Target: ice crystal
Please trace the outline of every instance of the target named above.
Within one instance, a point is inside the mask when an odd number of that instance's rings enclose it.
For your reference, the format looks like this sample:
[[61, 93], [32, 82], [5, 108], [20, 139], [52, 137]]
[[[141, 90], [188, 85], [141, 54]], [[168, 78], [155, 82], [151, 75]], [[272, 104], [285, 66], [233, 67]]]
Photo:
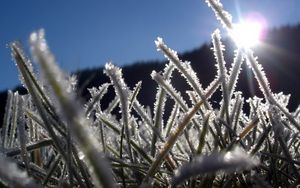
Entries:
[[130, 116], [129, 102], [127, 101], [131, 100], [128, 98], [130, 97], [129, 90], [122, 76], [122, 72], [120, 68], [117, 67], [110, 63], [106, 63], [104, 73], [108, 75], [110, 78], [115, 88], [117, 94], [120, 99], [120, 104], [122, 115], [122, 119], [125, 132], [125, 137], [127, 141], [127, 145], [129, 152], [129, 156], [131, 160], [132, 163], [133, 161], [133, 156], [131, 148], [130, 139], [130, 132], [129, 128], [130, 124], [129, 122]]
[[8, 133], [11, 120], [12, 108], [13, 102], [13, 98], [14, 96], [12, 91], [10, 90], [9, 90], [6, 104], [5, 109], [5, 113], [3, 118], [3, 122], [1, 132], [1, 144], [3, 148], [6, 148], [8, 143]]
[[[154, 105], [154, 127], [157, 131], [159, 134], [162, 130], [163, 126], [163, 116], [165, 108], [166, 98], [166, 91], [161, 88], [163, 87], [159, 86], [156, 96], [156, 99]], [[169, 81], [172, 75], [172, 73], [175, 67], [174, 66], [171, 62], [170, 63], [166, 65], [163, 75], [164, 79]], [[152, 154], [154, 157], [155, 153], [155, 146], [157, 139], [156, 135], [154, 135], [152, 139]]]
[[161, 87], [165, 89], [170, 96], [178, 103], [179, 103], [180, 107], [185, 111], [189, 110], [188, 109], [188, 107], [185, 101], [182, 97], [180, 93], [176, 91], [176, 89], [171, 85], [170, 81], [166, 80], [164, 80], [162, 76], [158, 73], [155, 71], [154, 70], [151, 74], [152, 79], [156, 81]]
[[232, 17], [228, 12], [223, 9], [223, 7], [222, 3], [218, 0], [206, 0], [206, 2], [208, 5], [208, 6], [212, 8], [215, 13], [217, 20], [218, 20], [222, 23], [223, 27], [227, 29], [231, 29], [232, 27]]
[[172, 180], [172, 187], [174, 187], [185, 180], [193, 176], [204, 174], [209, 174], [214, 173], [219, 171], [223, 171], [230, 172], [239, 171], [243, 169], [250, 169], [259, 164], [259, 161], [249, 156], [239, 148], [237, 148], [231, 151], [224, 153], [215, 153], [210, 155], [197, 157], [190, 163], [186, 164], [182, 166], [177, 170], [173, 179]]
[[153, 123], [150, 116], [148, 114], [144, 107], [136, 100], [137, 101], [134, 101], [133, 107], [134, 109], [139, 115], [145, 123], [147, 125], [151, 127], [153, 127]]
[[289, 100], [291, 96], [290, 94], [286, 95], [282, 93], [284, 92], [279, 92], [281, 93], [277, 93], [273, 94], [275, 101], [276, 101], [283, 107], [287, 107], [287, 106], [289, 102]]
[[1, 165], [0, 172], [1, 180], [5, 182], [5, 184], [9, 186], [10, 187], [31, 187], [33, 188], [42, 187], [35, 183], [33, 179], [29, 177], [27, 173], [23, 171], [22, 171], [13, 163], [1, 155], [0, 158], [0, 167]]
[[48, 47], [47, 43], [45, 39], [45, 33], [43, 29], [42, 29], [37, 32], [33, 32], [30, 37], [31, 50], [35, 61], [41, 64], [41, 66], [47, 66], [51, 67], [50, 71], [56, 75], [56, 79], [63, 82], [60, 82], [66, 85], [64, 86], [67, 86], [65, 77], [61, 71], [58, 67], [55, 62], [55, 58], [54, 57], [51, 53]]
[[212, 35], [213, 49], [215, 58], [217, 62], [217, 65], [216, 65], [218, 72], [218, 76], [223, 78], [226, 82], [227, 80], [227, 72], [226, 68], [225, 63], [223, 52], [225, 50], [224, 46], [221, 41], [220, 31], [217, 28]]
[[217, 65], [216, 65], [218, 72], [218, 77], [220, 77], [222, 85], [222, 90], [223, 98], [222, 105], [222, 109], [220, 113], [221, 117], [224, 115], [224, 110], [225, 112], [227, 117], [226, 117], [228, 122], [229, 120], [228, 108], [230, 97], [229, 99], [228, 83], [228, 79], [227, 70], [225, 65], [224, 54], [223, 56], [224, 47], [222, 44], [221, 40], [220, 31], [217, 29], [212, 35], [213, 47], [215, 58], [217, 62]]
[[[12, 57], [20, 56], [20, 58], [22, 58], [24, 63], [25, 63], [27, 69], [31, 74], [33, 76], [36, 78], [36, 76], [33, 70], [33, 66], [30, 60], [25, 54], [22, 48], [20, 43], [18, 42], [12, 42], [14, 43], [10, 43], [12, 44], [10, 45], [13, 50], [12, 51]], [[26, 87], [26, 86], [23, 75], [21, 74], [19, 74], [19, 78], [23, 86]], [[18, 69], [20, 69], [20, 67], [17, 62], [15, 62]]]
[[71, 91], [75, 91], [76, 90], [77, 82], [78, 82], [77, 77], [76, 75], [70, 75], [67, 77], [67, 81], [68, 83], [69, 81], [68, 86], [66, 89], [69, 94]]
[[86, 113], [88, 117], [89, 117], [92, 110], [95, 109], [101, 109], [100, 102], [100, 101], [102, 98], [107, 92], [110, 85], [106, 83], [99, 87], [98, 89], [94, 87], [93, 88], [89, 88], [88, 91], [90, 92], [91, 98], [89, 100], [88, 104], [86, 104]]
[[166, 136], [164, 137], [168, 137], [168, 136], [171, 131], [175, 131], [173, 130], [174, 126], [173, 125], [177, 124], [179, 113], [179, 107], [177, 103], [173, 106], [172, 112], [171, 110], [171, 115], [169, 117], [166, 125], [164, 129], [163, 130], [163, 134]]
[[155, 42], [158, 49], [163, 52], [166, 58], [175, 65], [176, 69], [180, 71], [181, 75], [185, 78], [187, 82], [197, 93], [205, 103], [206, 108], [210, 109], [211, 108], [209, 104], [206, 100], [204, 96], [202, 87], [200, 83], [196, 73], [192, 68], [190, 64], [190, 62], [184, 62], [180, 61], [179, 56], [178, 58], [177, 52], [167, 47], [167, 45], [163, 42], [162, 38], [157, 38], [157, 40]]
[[257, 58], [258, 57], [254, 57], [253, 52], [250, 50], [248, 50], [247, 55], [247, 62], [249, 66], [250, 66], [254, 73], [255, 77], [257, 80], [259, 84], [260, 89], [264, 95], [267, 100], [272, 103], [273, 102], [271, 97], [272, 92], [270, 88], [270, 85], [266, 76], [265, 72], [263, 71], [263, 67], [258, 63]]
[[[104, 72], [110, 79], [110, 83], [105, 83], [98, 87], [89, 88], [90, 98], [84, 106], [76, 95], [77, 78], [64, 72], [58, 67], [45, 39], [43, 29], [30, 35], [30, 45], [34, 60], [39, 66], [33, 67], [17, 41], [11, 44], [12, 54], [21, 75], [21, 81], [26, 87], [29, 94], [24, 96], [9, 91], [1, 133], [1, 153], [12, 159], [18, 166], [4, 158], [0, 157], [0, 175], [1, 183], [13, 187], [27, 186], [32, 187], [39, 187], [36, 182], [48, 187], [64, 186], [69, 187], [140, 187], [144, 186], [165, 187], [176, 186], [180, 184], [184, 186], [203, 187], [204, 182], [209, 186], [260, 186], [262, 181], [276, 187], [295, 186], [299, 177], [299, 154], [300, 106], [291, 114], [287, 107], [290, 96], [282, 93], [273, 93], [263, 69], [250, 49], [237, 49], [230, 70], [226, 70], [224, 53], [225, 48], [221, 41], [220, 31], [217, 29], [212, 35], [213, 48], [218, 70], [215, 78], [204, 90], [190, 62], [180, 59], [176, 51], [170, 49], [159, 37], [155, 42], [158, 51], [161, 51], [168, 61], [162, 72], [154, 71], [150, 75], [157, 84], [156, 96], [153, 104], [145, 107], [138, 99], [138, 94], [143, 88], [141, 82], [137, 83], [133, 89], [128, 87], [123, 77], [122, 69], [110, 63], [105, 64]], [[263, 94], [263, 98], [252, 96], [246, 101], [242, 92], [235, 91], [244, 58], [252, 70]], [[229, 33], [232, 28], [231, 16], [224, 10], [220, 0], [205, 0]], [[174, 69], [178, 71], [190, 87], [188, 91], [177, 90], [174, 84], [177, 80], [172, 79]], [[115, 98], [110, 102], [107, 108], [103, 110], [102, 100], [112, 85]], [[24, 169], [31, 177], [36, 178], [34, 182], [19, 169]], [[223, 92], [221, 99], [216, 95], [219, 91]], [[263, 165], [258, 165], [257, 155]], [[249, 170], [256, 165], [255, 171]], [[180, 93], [187, 93], [188, 98]], [[271, 178], [275, 173], [277, 178]], [[40, 68], [35, 72], [33, 68]], [[171, 103], [166, 102], [171, 99]]]
[[241, 69], [241, 66], [243, 62], [243, 53], [241, 49], [238, 49], [235, 53], [235, 57], [231, 68], [229, 74], [229, 81], [228, 86], [229, 96], [229, 100], [231, 97], [234, 90], [235, 92], [235, 89]]

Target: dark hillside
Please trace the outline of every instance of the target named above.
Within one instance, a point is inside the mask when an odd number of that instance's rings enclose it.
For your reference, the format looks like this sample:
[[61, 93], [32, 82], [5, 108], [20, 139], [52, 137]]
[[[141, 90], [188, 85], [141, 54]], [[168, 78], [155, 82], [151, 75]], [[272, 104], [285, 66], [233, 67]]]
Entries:
[[[293, 110], [300, 104], [300, 88], [299, 84], [300, 76], [300, 25], [296, 26], [288, 26], [271, 30], [268, 34], [264, 44], [254, 49], [255, 53], [259, 58], [258, 60], [263, 66], [271, 85], [273, 92], [282, 92], [286, 94], [292, 94], [290, 104], [290, 109]], [[143, 80], [142, 89], [138, 97], [142, 104], [149, 106], [153, 105], [157, 86], [150, 76], [152, 70], [161, 71], [164, 67], [165, 62], [149, 61], [137, 63], [123, 67], [123, 74], [126, 82], [130, 88], [133, 88], [138, 81]], [[214, 66], [215, 62], [210, 45], [204, 45], [201, 47], [180, 55], [181, 59], [185, 61], [191, 61], [192, 66], [197, 73], [204, 88], [215, 78], [216, 71]], [[103, 68], [98, 68], [94, 69], [88, 69], [77, 72], [79, 83], [79, 93], [83, 98], [88, 99], [88, 94], [86, 88], [94, 86], [98, 86], [105, 82], [108, 82], [108, 77], [103, 74]], [[255, 95], [261, 96], [254, 78], [246, 64], [244, 63], [241, 77], [238, 84], [238, 90], [243, 91], [245, 98]], [[178, 90], [183, 91], [189, 88], [184, 81], [177, 73], [173, 77], [172, 82]], [[225, 41], [226, 51], [225, 50], [227, 66], [231, 64], [233, 60], [233, 47], [228, 45], [229, 43]], [[6, 91], [0, 93], [0, 120], [2, 123], [2, 118], [6, 100]], [[103, 106], [107, 106], [107, 102], [111, 100], [113, 96], [107, 95]], [[19, 86], [17, 90], [24, 92]]]

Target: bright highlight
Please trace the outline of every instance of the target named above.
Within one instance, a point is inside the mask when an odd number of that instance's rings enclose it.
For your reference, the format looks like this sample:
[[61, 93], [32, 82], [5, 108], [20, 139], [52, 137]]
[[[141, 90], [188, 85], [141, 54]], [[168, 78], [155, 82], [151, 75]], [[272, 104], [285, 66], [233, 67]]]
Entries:
[[237, 24], [234, 25], [232, 31], [231, 29], [230, 35], [233, 39], [237, 45], [238, 47], [242, 47], [247, 48], [252, 47], [260, 43], [261, 38], [262, 34], [263, 28], [262, 24], [258, 22], [248, 21], [249, 22], [244, 22]]

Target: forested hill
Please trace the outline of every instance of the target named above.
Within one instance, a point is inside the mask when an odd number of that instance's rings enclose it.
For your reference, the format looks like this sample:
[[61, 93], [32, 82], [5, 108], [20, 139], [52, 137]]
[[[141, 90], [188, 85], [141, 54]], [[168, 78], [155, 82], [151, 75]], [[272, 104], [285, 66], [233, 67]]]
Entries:
[[[300, 103], [300, 87], [299, 83], [300, 79], [300, 25], [295, 26], [289, 26], [283, 27], [269, 31], [263, 44], [253, 50], [258, 57], [258, 60], [263, 66], [271, 85], [272, 91], [276, 93], [281, 91], [286, 94], [291, 94], [290, 109], [292, 112]], [[149, 61], [138, 62], [122, 67], [125, 80], [132, 89], [138, 81], [142, 81], [142, 88], [138, 98], [143, 105], [147, 106], [152, 106], [154, 101], [157, 85], [151, 78], [150, 73], [154, 70], [159, 71], [163, 69], [166, 62]], [[213, 80], [216, 74], [215, 62], [211, 48], [211, 45], [206, 44], [198, 48], [181, 54], [180, 58], [185, 61], [190, 61], [192, 66], [197, 73], [200, 80], [204, 88]], [[83, 98], [87, 99], [88, 95], [86, 88], [94, 86], [98, 86], [105, 82], [109, 82], [108, 77], [103, 74], [103, 67], [92, 69], [87, 69], [76, 72], [79, 82], [78, 91]], [[238, 83], [238, 90], [242, 91], [245, 98], [255, 95], [262, 96], [251, 71], [245, 62], [242, 67], [242, 74]], [[181, 77], [177, 73], [172, 77], [172, 82], [177, 89], [184, 95], [189, 88]], [[234, 47], [229, 45], [229, 42], [223, 41], [225, 45], [226, 62], [229, 69], [234, 57]], [[0, 92], [0, 122], [2, 122], [2, 118], [6, 101], [6, 91]], [[106, 101], [110, 101], [113, 96], [107, 94], [105, 97]], [[23, 93], [27, 92], [19, 86], [15, 89]], [[105, 101], [103, 106], [107, 105]]]

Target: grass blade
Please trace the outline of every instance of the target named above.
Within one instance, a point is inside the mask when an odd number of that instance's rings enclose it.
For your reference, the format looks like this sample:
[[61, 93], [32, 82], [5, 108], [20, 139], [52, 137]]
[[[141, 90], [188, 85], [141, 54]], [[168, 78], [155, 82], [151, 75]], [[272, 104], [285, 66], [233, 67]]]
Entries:
[[10, 122], [10, 121], [12, 114], [13, 96], [13, 94], [11, 90], [9, 90], [7, 96], [7, 100], [5, 108], [5, 113], [3, 118], [3, 122], [1, 132], [1, 140], [2, 148], [7, 148], [8, 137], [8, 133]]
[[205, 156], [201, 156], [197, 158], [190, 163], [184, 165], [179, 168], [176, 173], [172, 180], [171, 187], [175, 187], [175, 185], [178, 185], [187, 179], [194, 176], [206, 174], [210, 174], [215, 173], [219, 171], [232, 172], [241, 171], [247, 169], [253, 168], [253, 167], [258, 165], [259, 162], [256, 159], [252, 158], [239, 149], [236, 148], [235, 150], [224, 153], [215, 153]]
[[187, 83], [194, 89], [204, 102], [204, 107], [205, 105], [206, 109], [211, 109], [211, 107], [204, 95], [203, 90], [195, 71], [191, 67], [189, 62], [181, 62], [178, 57], [176, 52], [173, 50], [167, 47], [167, 45], [163, 42], [162, 38], [159, 38], [159, 36], [155, 42], [155, 43], [160, 52], [161, 50], [169, 60], [171, 62], [175, 65], [177, 69], [181, 72], [183, 77], [186, 78]]
[[167, 142], [163, 145], [162, 150], [158, 154], [155, 159], [147, 173], [146, 177], [144, 178], [144, 182], [148, 182], [148, 178], [153, 177], [157, 170], [157, 168], [159, 168], [161, 164], [170, 150], [173, 146], [177, 140], [180, 134], [184, 131], [185, 127], [189, 124], [193, 117], [197, 112], [200, 108], [203, 103], [203, 101], [200, 101], [186, 114], [174, 132], [172, 132], [168, 138]]
[[106, 161], [104, 157], [97, 149], [95, 143], [89, 135], [90, 135], [86, 125], [90, 123], [83, 117], [84, 113], [79, 110], [80, 108], [78, 102], [74, 99], [74, 95], [72, 93], [68, 93], [63, 89], [65, 86], [62, 80], [62, 74], [59, 69], [55, 64], [53, 55], [51, 53], [48, 48], [45, 40], [43, 30], [38, 33], [33, 33], [31, 36], [31, 43], [33, 50], [33, 52], [37, 59], [43, 72], [45, 78], [48, 82], [49, 86], [51, 86], [54, 96], [58, 102], [58, 107], [69, 126], [74, 136], [77, 140], [88, 161], [88, 162], [93, 170], [93, 176], [98, 184], [104, 187], [115, 187], [113, 182], [112, 173], [110, 173], [110, 168]]
[[20, 187], [20, 188], [24, 187], [41, 188], [42, 186], [37, 184], [29, 177], [28, 176], [26, 172], [20, 170], [15, 163], [12, 162], [2, 156], [0, 156], [0, 166], [1, 166], [0, 170], [0, 174], [1, 182], [2, 182], [10, 187]]

